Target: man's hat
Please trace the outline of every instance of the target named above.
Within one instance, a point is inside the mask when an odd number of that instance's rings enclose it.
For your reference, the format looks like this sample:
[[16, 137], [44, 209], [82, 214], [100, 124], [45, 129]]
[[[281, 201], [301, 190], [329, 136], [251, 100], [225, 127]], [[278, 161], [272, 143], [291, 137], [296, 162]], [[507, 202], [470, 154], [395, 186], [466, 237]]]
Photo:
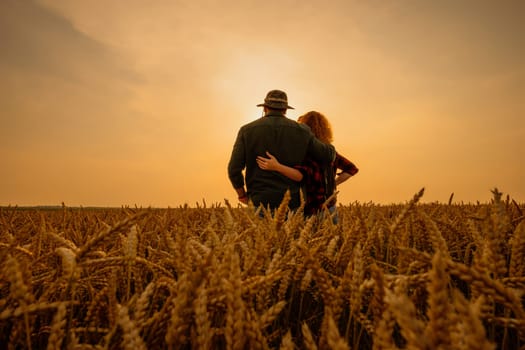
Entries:
[[294, 108], [288, 105], [287, 96], [285, 92], [278, 90], [273, 90], [269, 92], [268, 92], [265, 99], [263, 103], [256, 105], [259, 107], [264, 106], [273, 109], [294, 109]]

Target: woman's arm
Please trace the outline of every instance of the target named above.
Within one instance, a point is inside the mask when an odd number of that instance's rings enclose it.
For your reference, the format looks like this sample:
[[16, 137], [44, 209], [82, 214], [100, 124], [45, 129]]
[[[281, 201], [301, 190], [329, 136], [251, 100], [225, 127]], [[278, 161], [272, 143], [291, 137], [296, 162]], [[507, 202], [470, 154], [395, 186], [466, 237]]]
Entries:
[[336, 186], [337, 186], [349, 179], [352, 175], [346, 172], [341, 172], [336, 176], [335, 181]]
[[278, 161], [273, 155], [268, 152], [265, 152], [269, 158], [261, 157], [263, 156], [258, 156], [256, 160], [260, 168], [264, 170], [271, 170], [276, 171], [289, 178], [293, 180], [298, 182], [302, 180], [303, 174], [298, 170], [292, 167], [287, 166], [280, 163]]
[[335, 179], [335, 184], [337, 186], [344, 182], [356, 174], [360, 170], [352, 162], [338, 153], [337, 152], [336, 157], [334, 164], [336, 168], [342, 170], [342, 172], [338, 174]]
[[334, 164], [335, 168], [342, 171], [337, 175], [335, 180], [336, 186], [344, 182], [356, 174], [359, 170], [354, 163], [349, 160], [338, 153], [337, 152], [336, 157]]

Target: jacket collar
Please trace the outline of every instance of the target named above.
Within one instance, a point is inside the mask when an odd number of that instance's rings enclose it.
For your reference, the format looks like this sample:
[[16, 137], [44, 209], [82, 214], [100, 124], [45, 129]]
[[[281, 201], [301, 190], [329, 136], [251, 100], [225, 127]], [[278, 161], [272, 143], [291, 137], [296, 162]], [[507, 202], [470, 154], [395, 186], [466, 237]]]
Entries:
[[263, 116], [265, 117], [286, 117], [284, 116], [286, 115], [281, 112], [275, 111], [272, 111], [268, 112], [268, 113]]

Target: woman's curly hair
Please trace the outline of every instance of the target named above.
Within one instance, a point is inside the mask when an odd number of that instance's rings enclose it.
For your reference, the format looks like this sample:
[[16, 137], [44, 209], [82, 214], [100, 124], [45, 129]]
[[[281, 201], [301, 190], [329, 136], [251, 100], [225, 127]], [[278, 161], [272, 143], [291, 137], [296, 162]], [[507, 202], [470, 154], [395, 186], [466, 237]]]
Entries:
[[321, 141], [328, 144], [333, 142], [333, 138], [332, 129], [330, 124], [327, 118], [322, 114], [318, 112], [314, 111], [310, 111], [303, 115], [298, 118], [298, 122], [308, 125], [315, 136]]

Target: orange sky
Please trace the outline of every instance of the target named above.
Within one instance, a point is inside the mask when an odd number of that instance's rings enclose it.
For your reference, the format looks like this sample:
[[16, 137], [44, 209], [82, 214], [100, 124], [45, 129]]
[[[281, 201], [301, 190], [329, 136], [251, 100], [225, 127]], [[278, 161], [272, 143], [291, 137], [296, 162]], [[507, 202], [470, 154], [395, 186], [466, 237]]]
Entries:
[[284, 89], [296, 110], [287, 113], [293, 119], [310, 110], [322, 111], [333, 123], [336, 149], [359, 167], [361, 172], [340, 187], [339, 201], [344, 205], [354, 201], [384, 203], [405, 202], [422, 187], [427, 188], [423, 201], [447, 201], [453, 191], [456, 201], [488, 201], [494, 187], [523, 203], [525, 196], [525, 1], [338, 1], [322, 0], [304, 1], [97, 0], [83, 1], [56, 0], [1, 0], [0, 11], [0, 205], [58, 205], [109, 206], [132, 205], [161, 207], [208, 202], [238, 201], [227, 177], [226, 167], [239, 126], [261, 116], [256, 106], [270, 89]]

